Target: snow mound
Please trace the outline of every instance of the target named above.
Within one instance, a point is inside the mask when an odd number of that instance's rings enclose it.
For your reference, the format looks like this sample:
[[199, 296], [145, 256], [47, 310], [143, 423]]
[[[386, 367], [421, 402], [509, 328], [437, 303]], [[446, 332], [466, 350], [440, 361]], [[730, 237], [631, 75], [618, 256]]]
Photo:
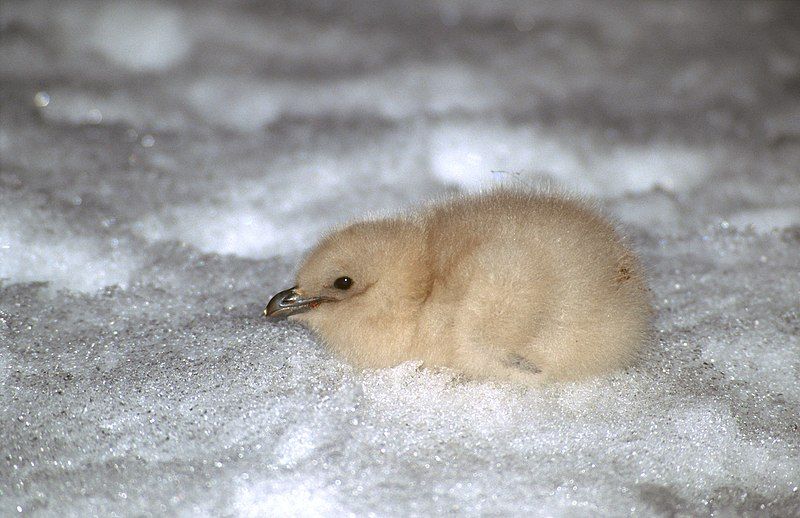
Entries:
[[157, 71], [170, 68], [181, 62], [188, 55], [192, 45], [191, 35], [184, 29], [181, 12], [156, 2], [142, 1], [115, 1], [103, 5], [97, 14], [92, 32], [88, 39], [96, 50], [112, 62], [133, 71]]
[[138, 265], [138, 259], [125, 245], [125, 241], [115, 237], [94, 233], [84, 233], [78, 226], [71, 224], [67, 215], [52, 206], [52, 202], [44, 196], [22, 196], [10, 194], [0, 196], [0, 278], [4, 283], [35, 282], [51, 282], [53, 287], [92, 292], [109, 285], [126, 286], [131, 272]]
[[688, 190], [700, 184], [713, 174], [722, 156], [719, 150], [701, 148], [673, 142], [638, 144], [619, 143], [591, 133], [581, 133], [574, 131], [553, 131], [531, 126], [511, 126], [504, 124], [449, 124], [433, 132], [431, 139], [431, 163], [434, 174], [445, 183], [456, 185], [467, 190], [476, 190], [511, 176], [527, 182], [536, 177], [552, 178], [568, 189], [600, 197], [618, 196], [627, 193], [639, 193], [659, 188], [672, 192]]

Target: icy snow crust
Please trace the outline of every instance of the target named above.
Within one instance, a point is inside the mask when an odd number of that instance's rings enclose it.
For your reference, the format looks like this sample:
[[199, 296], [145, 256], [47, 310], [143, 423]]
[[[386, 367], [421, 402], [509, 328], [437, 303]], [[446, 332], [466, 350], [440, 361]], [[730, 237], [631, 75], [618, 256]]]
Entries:
[[[269, 8], [246, 2], [56, 2], [3, 0], [0, 17], [0, 515], [358, 516], [505, 515], [544, 516], [800, 515], [800, 11], [795, 3], [402, 2], [292, 2]], [[622, 223], [648, 266], [657, 314], [652, 342], [635, 368], [605, 378], [535, 390], [471, 381], [407, 364], [381, 371], [356, 372], [328, 354], [307, 330], [283, 321], [265, 321], [259, 314], [271, 293], [291, 285], [296, 263], [325, 229], [359, 216], [401, 209], [447, 193], [474, 190], [497, 183], [558, 185], [591, 195]]]

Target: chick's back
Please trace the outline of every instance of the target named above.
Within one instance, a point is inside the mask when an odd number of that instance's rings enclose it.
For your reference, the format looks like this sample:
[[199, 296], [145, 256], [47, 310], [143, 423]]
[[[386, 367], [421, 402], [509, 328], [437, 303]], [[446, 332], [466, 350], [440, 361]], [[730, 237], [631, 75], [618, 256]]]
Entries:
[[423, 216], [431, 275], [430, 292], [421, 306], [418, 324], [418, 354], [433, 363], [451, 366], [474, 376], [510, 379], [529, 383], [545, 379], [573, 379], [603, 372], [629, 364], [648, 335], [650, 312], [649, 296], [640, 264], [609, 223], [583, 202], [565, 198], [497, 190], [484, 196], [460, 198], [431, 208]]

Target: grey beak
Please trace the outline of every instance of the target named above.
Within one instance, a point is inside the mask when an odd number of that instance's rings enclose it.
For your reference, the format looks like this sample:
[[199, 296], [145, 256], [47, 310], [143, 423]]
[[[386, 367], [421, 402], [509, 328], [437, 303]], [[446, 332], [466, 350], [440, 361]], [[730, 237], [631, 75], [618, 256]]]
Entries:
[[264, 316], [269, 317], [284, 317], [304, 312], [314, 308], [323, 302], [333, 301], [334, 299], [322, 297], [303, 298], [297, 291], [297, 286], [280, 292], [271, 298], [264, 311]]

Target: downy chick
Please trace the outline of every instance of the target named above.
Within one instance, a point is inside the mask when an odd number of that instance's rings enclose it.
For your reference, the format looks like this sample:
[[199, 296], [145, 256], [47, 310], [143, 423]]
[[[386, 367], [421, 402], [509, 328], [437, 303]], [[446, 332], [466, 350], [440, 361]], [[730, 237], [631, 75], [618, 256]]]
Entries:
[[545, 380], [567, 380], [603, 373], [629, 364], [648, 336], [651, 307], [641, 265], [607, 221], [579, 201], [556, 196], [501, 190], [485, 194], [459, 197], [428, 207], [414, 215], [355, 223], [328, 235], [308, 254], [297, 275], [295, 287], [276, 294], [265, 309], [266, 316], [288, 316], [312, 328], [335, 353], [359, 368], [385, 368], [409, 360], [421, 360], [426, 367], [445, 366], [475, 378], [489, 378], [535, 384]]

